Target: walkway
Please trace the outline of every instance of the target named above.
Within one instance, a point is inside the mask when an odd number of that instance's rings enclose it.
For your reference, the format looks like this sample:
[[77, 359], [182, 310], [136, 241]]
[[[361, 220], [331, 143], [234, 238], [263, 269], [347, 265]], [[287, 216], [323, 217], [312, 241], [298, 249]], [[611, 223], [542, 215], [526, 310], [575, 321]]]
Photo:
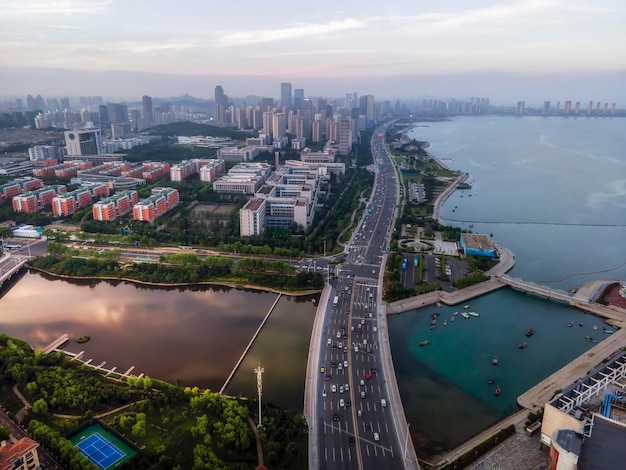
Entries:
[[257, 451], [258, 466], [260, 467], [264, 465], [264, 458], [263, 453], [262, 444], [259, 431], [256, 424], [250, 416], [247, 416], [247, 420], [251, 427], [255, 436]]
[[220, 396], [224, 393], [227, 386], [244, 359], [251, 347], [269, 318], [269, 317], [276, 306], [282, 296], [283, 295], [279, 293], [277, 297], [259, 326], [239, 359], [222, 387], [219, 392]]

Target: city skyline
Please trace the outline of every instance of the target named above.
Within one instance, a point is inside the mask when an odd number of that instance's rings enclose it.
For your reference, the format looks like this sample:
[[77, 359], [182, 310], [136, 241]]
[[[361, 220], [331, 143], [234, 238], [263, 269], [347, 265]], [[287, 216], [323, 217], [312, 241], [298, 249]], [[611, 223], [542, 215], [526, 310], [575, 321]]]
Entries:
[[570, 2], [525, 0], [504, 3], [485, 0], [478, 5], [458, 7], [452, 0], [432, 4], [400, 1], [391, 6], [369, 5], [348, 1], [338, 6], [325, 0], [296, 8], [281, 0], [270, 9], [223, 4], [216, 12], [209, 4], [188, 0], [175, 3], [159, 2], [124, 4], [114, 0], [69, 0], [47, 4], [34, 0], [0, 1], [3, 30], [0, 37], [5, 54], [0, 70], [2, 94], [14, 96], [35, 93], [63, 95], [98, 94], [112, 97], [193, 95], [204, 99], [212, 96], [214, 87], [220, 83], [234, 96], [253, 94], [279, 97], [278, 83], [287, 82], [306, 90], [308, 95], [340, 96], [348, 90], [374, 94], [383, 98], [408, 98], [420, 96], [490, 96], [496, 100], [556, 100], [582, 93], [604, 100], [624, 101], [623, 83], [626, 77], [626, 58], [622, 49], [626, 36], [622, 26], [626, 17], [626, 7], [616, 0]]

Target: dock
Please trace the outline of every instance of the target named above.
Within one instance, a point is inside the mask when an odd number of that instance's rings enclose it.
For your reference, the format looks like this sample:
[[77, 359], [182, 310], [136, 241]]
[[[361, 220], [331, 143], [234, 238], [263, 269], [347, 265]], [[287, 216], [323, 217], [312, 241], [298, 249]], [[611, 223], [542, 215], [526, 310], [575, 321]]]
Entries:
[[69, 342], [69, 336], [70, 335], [66, 334], [61, 335], [61, 336], [44, 348], [42, 350], [43, 354], [47, 354], [55, 350], [56, 350], [66, 343]]

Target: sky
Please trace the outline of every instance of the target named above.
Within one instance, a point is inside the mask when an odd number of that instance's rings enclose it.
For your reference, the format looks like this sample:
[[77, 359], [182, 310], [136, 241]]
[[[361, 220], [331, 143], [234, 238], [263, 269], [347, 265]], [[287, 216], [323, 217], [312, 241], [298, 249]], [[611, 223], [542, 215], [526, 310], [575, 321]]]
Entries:
[[234, 0], [0, 0], [0, 94], [4, 96], [39, 95], [99, 95], [111, 97], [177, 96], [187, 93], [200, 98], [212, 98], [215, 85], [221, 84], [229, 96], [261, 95], [279, 97], [281, 81], [291, 82], [294, 88], [304, 88], [306, 96], [341, 96], [352, 91], [384, 98], [401, 98], [445, 96], [479, 96], [507, 100], [580, 100], [626, 101], [626, 3], [622, 0], [396, 0], [374, 1], [352, 0], [318, 0], [306, 2]]

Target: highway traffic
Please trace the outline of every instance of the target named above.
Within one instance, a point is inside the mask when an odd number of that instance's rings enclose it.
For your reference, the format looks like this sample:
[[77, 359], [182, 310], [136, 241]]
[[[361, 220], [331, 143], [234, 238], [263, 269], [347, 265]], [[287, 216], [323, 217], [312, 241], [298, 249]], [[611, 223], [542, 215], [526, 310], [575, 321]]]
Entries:
[[363, 216], [344, 252], [347, 256], [343, 264], [337, 267], [337, 278], [331, 281], [332, 291], [329, 298], [320, 338], [318, 365], [319, 375], [316, 391], [319, 461], [319, 469], [396, 469], [405, 467], [406, 444], [398, 438], [395, 414], [390, 405], [388, 375], [395, 373], [384, 369], [388, 364], [380, 341], [387, 341], [386, 335], [381, 335], [382, 265], [395, 218], [398, 191], [395, 171], [384, 145], [384, 126], [373, 134], [371, 145], [378, 172], [374, 189]]

